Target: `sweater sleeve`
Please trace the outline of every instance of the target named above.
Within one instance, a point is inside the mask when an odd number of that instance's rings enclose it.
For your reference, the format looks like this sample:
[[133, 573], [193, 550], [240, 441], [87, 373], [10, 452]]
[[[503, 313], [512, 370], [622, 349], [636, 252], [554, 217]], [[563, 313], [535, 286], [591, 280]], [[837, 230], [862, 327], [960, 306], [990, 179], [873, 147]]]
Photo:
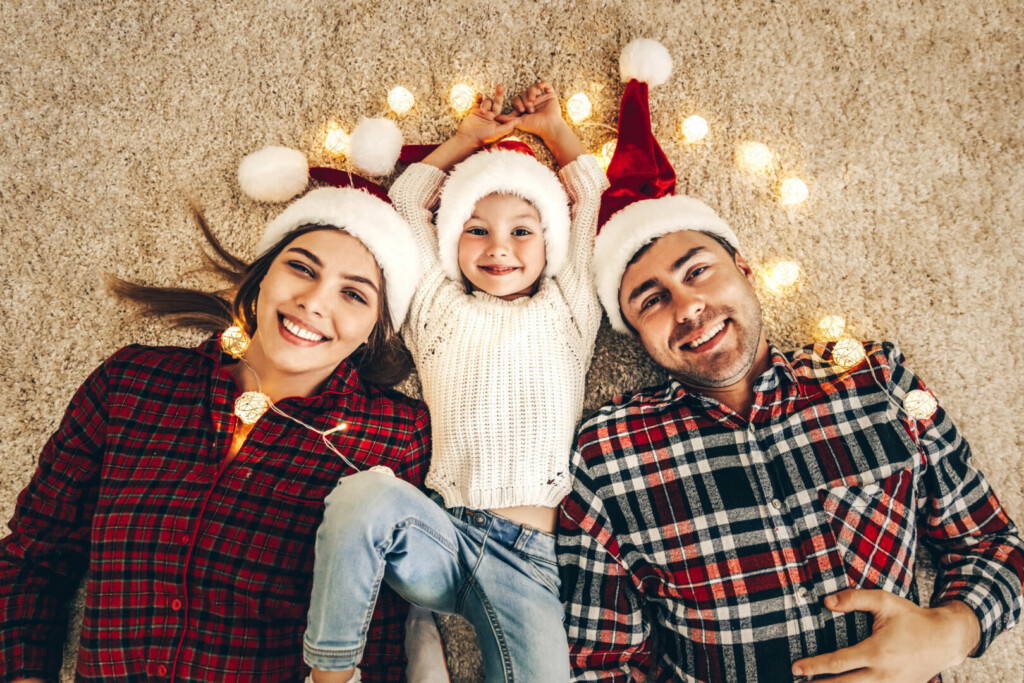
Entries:
[[581, 321], [594, 316], [599, 321], [600, 313], [593, 287], [591, 272], [594, 239], [597, 229], [597, 222], [602, 194], [608, 186], [607, 178], [593, 155], [584, 154], [558, 171], [570, 199], [572, 220], [568, 257], [566, 265], [556, 278], [571, 309]]
[[[1024, 542], [982, 473], [973, 466], [970, 447], [939, 403], [932, 416], [922, 419], [905, 417], [905, 426], [915, 438], [926, 465], [917, 489], [919, 538], [936, 554], [937, 576], [931, 602], [933, 606], [955, 599], [965, 603], [974, 610], [981, 627], [980, 641], [972, 656], [980, 656], [998, 634], [1020, 622], [1022, 612], [1024, 575]], [[924, 384], [903, 365], [903, 356], [893, 345], [886, 344], [893, 396], [902, 401], [910, 391], [928, 391]]]
[[36, 471], [26, 488], [19, 494], [14, 515], [9, 524], [11, 534], [0, 541], [0, 681], [33, 676], [55, 681], [59, 671], [66, 634], [67, 605], [80, 580], [88, 561], [91, 522], [97, 498], [102, 452], [106, 442], [107, 425], [108, 362], [93, 372], [73, 397], [59, 427], [43, 448]]
[[417, 245], [424, 272], [431, 270], [438, 262], [438, 251], [436, 233], [432, 218], [432, 210], [439, 200], [441, 188], [447, 175], [439, 169], [428, 164], [416, 163], [409, 166], [392, 185], [389, 191], [389, 196], [397, 212], [411, 226]]

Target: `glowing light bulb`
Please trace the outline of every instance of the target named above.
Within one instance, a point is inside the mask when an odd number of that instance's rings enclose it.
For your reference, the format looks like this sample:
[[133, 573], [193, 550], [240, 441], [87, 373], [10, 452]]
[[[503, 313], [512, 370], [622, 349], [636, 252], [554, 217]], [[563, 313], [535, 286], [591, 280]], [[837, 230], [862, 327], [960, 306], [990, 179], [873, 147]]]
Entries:
[[476, 95], [475, 90], [468, 85], [460, 83], [453, 86], [450, 92], [449, 101], [453, 109], [459, 114], [463, 114], [469, 111], [474, 105]]
[[866, 357], [863, 346], [861, 342], [851, 337], [843, 337], [836, 342], [833, 348], [833, 363], [838, 367], [844, 369], [848, 369], [858, 364]]
[[223, 332], [220, 339], [220, 343], [223, 350], [232, 357], [238, 359], [242, 357], [245, 353], [250, 344], [250, 339], [242, 327], [236, 325], [232, 325]]
[[584, 93], [580, 92], [571, 96], [566, 103], [566, 110], [569, 117], [573, 123], [579, 123], [589, 118], [592, 113], [592, 105], [588, 96]]
[[388, 105], [395, 114], [399, 115], [403, 115], [410, 111], [415, 103], [414, 95], [406, 88], [402, 86], [396, 86], [389, 91], [387, 97]]
[[793, 285], [798, 281], [800, 274], [800, 268], [799, 264], [793, 261], [781, 261], [770, 267], [766, 272], [764, 278], [765, 283], [769, 290], [775, 293], [779, 293], [785, 289]]
[[744, 170], [753, 173], [766, 173], [771, 169], [773, 162], [773, 155], [771, 151], [765, 144], [758, 142], [747, 142], [740, 145], [737, 150], [736, 157], [737, 164]]
[[805, 201], [809, 195], [808, 186], [800, 179], [795, 177], [786, 178], [781, 184], [779, 193], [781, 203], [784, 205], [794, 205], [799, 204]]
[[328, 125], [323, 145], [326, 151], [335, 156], [344, 156], [349, 153], [350, 145], [350, 136], [346, 131], [336, 124], [332, 123]]
[[703, 140], [707, 135], [709, 131], [709, 127], [707, 121], [702, 117], [698, 115], [692, 115], [684, 120], [681, 127], [684, 141], [692, 144]]
[[617, 139], [611, 139], [602, 144], [596, 155], [595, 155], [600, 165], [606, 170], [610, 164], [611, 160], [614, 155], [617, 144]]
[[929, 418], [934, 414], [938, 406], [936, 399], [929, 392], [922, 390], [911, 390], [906, 396], [903, 402], [903, 407], [905, 411], [910, 417], [921, 420]]
[[818, 328], [824, 338], [829, 341], [837, 340], [845, 333], [846, 321], [842, 316], [836, 315], [825, 315], [818, 323]]
[[270, 408], [270, 399], [267, 395], [257, 391], [247, 391], [240, 395], [236, 400], [234, 406], [234, 413], [243, 423], [248, 425], [253, 424]]

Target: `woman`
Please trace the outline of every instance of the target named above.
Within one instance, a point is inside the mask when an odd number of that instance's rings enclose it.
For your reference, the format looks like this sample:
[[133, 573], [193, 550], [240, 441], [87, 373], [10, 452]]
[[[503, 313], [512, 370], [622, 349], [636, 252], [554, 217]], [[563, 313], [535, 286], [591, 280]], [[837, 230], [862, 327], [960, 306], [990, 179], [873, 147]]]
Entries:
[[[298, 199], [267, 227], [255, 261], [247, 266], [225, 252], [197, 214], [199, 226], [223, 262], [215, 267], [233, 280], [233, 300], [193, 290], [145, 287], [115, 280], [114, 292], [141, 304], [145, 313], [169, 316], [176, 324], [222, 330], [233, 323], [246, 333], [212, 337], [195, 348], [129, 346], [117, 352], [92, 373], [73, 398], [60, 427], [44, 447], [36, 473], [20, 495], [9, 536], [0, 542], [0, 680], [55, 680], [65, 637], [66, 605], [83, 571], [89, 570], [77, 672], [80, 680], [153, 680], [292, 681], [305, 677], [300, 651], [312, 576], [314, 540], [325, 498], [341, 476], [380, 465], [418, 486], [429, 449], [429, 421], [423, 404], [378, 386], [396, 383], [409, 372], [409, 360], [397, 336], [419, 273], [409, 228], [382, 198], [383, 190], [354, 177], [360, 188], [320, 188]], [[402, 639], [406, 605], [392, 593], [384, 591], [371, 623], [372, 643], [360, 665], [363, 680], [400, 680], [403, 674]]]

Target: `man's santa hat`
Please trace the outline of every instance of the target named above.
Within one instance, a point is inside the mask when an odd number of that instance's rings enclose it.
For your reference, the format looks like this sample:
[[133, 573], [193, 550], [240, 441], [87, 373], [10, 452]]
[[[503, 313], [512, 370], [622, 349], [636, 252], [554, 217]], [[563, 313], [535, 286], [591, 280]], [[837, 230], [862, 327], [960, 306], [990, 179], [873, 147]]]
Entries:
[[603, 193], [599, 219], [600, 231], [595, 241], [593, 267], [597, 293], [613, 329], [624, 334], [632, 333], [622, 317], [619, 305], [619, 290], [623, 274], [637, 251], [664, 235], [683, 230], [705, 231], [721, 237], [738, 250], [739, 242], [733, 230], [704, 201], [684, 195], [675, 195], [676, 173], [652, 133], [647, 89], [664, 83], [671, 74], [672, 60], [665, 47], [655, 40], [637, 39], [626, 45], [620, 56], [620, 76], [627, 83], [621, 101], [618, 142], [607, 172], [611, 186]]
[[[244, 193], [257, 201], [284, 202], [304, 191], [310, 178], [332, 186], [313, 189], [294, 201], [280, 214], [268, 223], [257, 246], [257, 255], [264, 254], [290, 232], [304, 225], [330, 225], [343, 230], [359, 240], [374, 256], [385, 278], [389, 311], [393, 328], [400, 329], [422, 272], [412, 230], [391, 205], [386, 190], [378, 184], [357, 174], [326, 167], [309, 167], [305, 154], [287, 147], [271, 146], [247, 155], [240, 164], [238, 172], [239, 183]], [[392, 120], [379, 118], [362, 120], [352, 133], [350, 158], [359, 170], [373, 176], [387, 175], [393, 169], [402, 145], [402, 134]]]

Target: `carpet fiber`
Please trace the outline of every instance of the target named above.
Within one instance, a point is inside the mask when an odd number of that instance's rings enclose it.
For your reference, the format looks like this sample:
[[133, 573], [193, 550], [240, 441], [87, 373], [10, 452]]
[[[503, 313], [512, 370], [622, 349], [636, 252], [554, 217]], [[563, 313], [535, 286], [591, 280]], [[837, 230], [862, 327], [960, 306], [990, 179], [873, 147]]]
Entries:
[[[653, 124], [680, 176], [680, 190], [702, 197], [736, 227], [751, 261], [762, 268], [778, 260], [798, 260], [803, 273], [797, 286], [779, 296], [762, 289], [771, 340], [785, 348], [808, 341], [822, 314], [842, 313], [857, 337], [894, 340], [954, 416], [1011, 516], [1024, 521], [1022, 296], [1016, 283], [1024, 257], [1024, 167], [1022, 73], [1024, 10], [1013, 0], [854, 2], [689, 1], [665, 2], [429, 2], [422, 0], [230, 2], [78, 2], [11, 0], [0, 5], [0, 326], [0, 517], [7, 520], [39, 452], [75, 388], [102, 359], [127, 342], [191, 344], [197, 337], [138, 320], [101, 285], [104, 272], [153, 283], [202, 282], [187, 272], [198, 263], [198, 237], [184, 207], [187, 195], [200, 199], [215, 230], [233, 251], [249, 257], [265, 221], [279, 209], [247, 200], [236, 190], [235, 171], [241, 156], [269, 143], [296, 146], [318, 163], [336, 163], [321, 148], [325, 127], [332, 121], [350, 130], [360, 116], [383, 113], [388, 87], [405, 84], [418, 102], [399, 122], [408, 142], [441, 141], [457, 122], [445, 100], [455, 82], [517, 90], [537, 78], [549, 78], [563, 97], [586, 91], [594, 105], [593, 123], [615, 124], [618, 97], [617, 54], [628, 40], [642, 35], [663, 40], [676, 62], [673, 77], [652, 93]], [[589, 378], [588, 411], [617, 392], [659, 379], [636, 345], [621, 342], [604, 329]], [[1001, 636], [985, 657], [949, 672], [948, 681], [1020, 681], [1024, 630]], [[752, 139], [770, 146], [776, 165], [767, 176], [746, 174], [734, 163], [735, 146]], [[463, 629], [450, 642], [456, 680], [476, 680], [478, 669]], [[795, 208], [781, 207], [775, 195], [778, 182], [791, 173], [808, 182], [810, 199]], [[687, 146], [677, 134], [683, 118], [697, 112], [711, 124], [706, 141]], [[588, 148], [595, 149], [614, 134], [598, 124], [578, 128]]]

